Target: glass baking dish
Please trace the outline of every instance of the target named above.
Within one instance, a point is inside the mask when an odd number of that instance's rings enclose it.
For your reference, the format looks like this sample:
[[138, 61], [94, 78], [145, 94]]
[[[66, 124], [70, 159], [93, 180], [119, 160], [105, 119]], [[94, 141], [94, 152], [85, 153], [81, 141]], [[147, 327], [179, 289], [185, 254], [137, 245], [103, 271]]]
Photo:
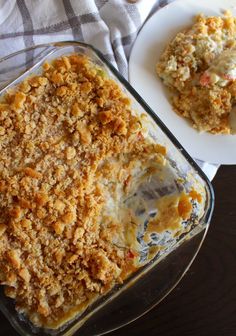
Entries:
[[[138, 94], [110, 63], [104, 57], [99, 51], [84, 43], [68, 41], [41, 45], [20, 51], [0, 59], [0, 95], [20, 82], [31, 74], [40, 73], [40, 67], [45, 60], [50, 60], [73, 53], [83, 54], [88, 56], [94, 63], [103, 68], [106, 73], [117, 82], [131, 99], [133, 108], [138, 114], [145, 113], [148, 118], [147, 124], [148, 132], [154, 141], [166, 146], [167, 152], [168, 170], [165, 175], [164, 181], [159, 181], [159, 186], [149, 186], [149, 194], [159, 192], [158, 197], [182, 190], [188, 190], [193, 186], [202, 190], [204, 197], [203, 205], [184, 225], [189, 228], [177, 238], [170, 239], [168, 232], [162, 237], [153, 237], [152, 246], [164, 241], [162, 250], [157, 253], [154, 258], [142, 265], [137, 272], [132, 275], [121, 285], [117, 285], [106, 294], [100, 297], [72, 320], [57, 329], [45, 329], [33, 326], [26, 318], [16, 312], [13, 301], [5, 296], [2, 287], [0, 293], [0, 309], [20, 335], [53, 335], [57, 336], [78, 334], [83, 336], [102, 335], [120, 327], [138, 318], [157, 304], [175, 287], [192, 263], [205, 237], [210, 221], [214, 204], [214, 196], [212, 187], [206, 176], [175, 138], [170, 131], [157, 116], [158, 112], [154, 113]], [[143, 246], [143, 254], [145, 259], [145, 252], [151, 246]], [[141, 235], [136, 239], [142, 239]], [[154, 198], [158, 196], [150, 196]]]

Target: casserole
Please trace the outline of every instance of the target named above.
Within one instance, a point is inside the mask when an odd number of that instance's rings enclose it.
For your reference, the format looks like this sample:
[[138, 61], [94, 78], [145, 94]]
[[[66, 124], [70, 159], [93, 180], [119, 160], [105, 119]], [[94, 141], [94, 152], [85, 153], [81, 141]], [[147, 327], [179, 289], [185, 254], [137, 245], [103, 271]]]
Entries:
[[[131, 99], [132, 110], [139, 115], [145, 115], [145, 128], [150, 139], [161, 147], [167, 149], [166, 159], [167, 164], [158, 176], [154, 175], [146, 180], [140, 191], [140, 185], [133, 191], [132, 196], [127, 202], [127, 207], [133, 209], [137, 201], [136, 194], [141, 194], [146, 201], [151, 201], [146, 216], [142, 217], [143, 222], [135, 232], [139, 247], [139, 268], [120, 284], [116, 283], [109, 291], [98, 297], [93, 298], [83, 307], [68, 318], [64, 322], [49, 328], [42, 324], [33, 325], [24, 315], [15, 312], [13, 302], [3, 296], [1, 309], [8, 317], [11, 323], [16, 326], [18, 331], [24, 335], [39, 334], [70, 335], [80, 328], [81, 334], [100, 334], [105, 331], [99, 331], [99, 324], [93, 322], [104, 310], [118, 307], [117, 302], [134, 290], [136, 286], [144, 285], [145, 281], [149, 281], [154, 270], [164, 275], [165, 265], [170, 265], [168, 260], [172, 260], [182, 250], [182, 246], [186, 246], [195, 241], [195, 237], [204, 236], [208, 226], [213, 207], [213, 194], [211, 186], [207, 179], [194, 162], [177, 142], [168, 130], [131, 87], [118, 73], [111, 65], [107, 63], [101, 54], [90, 46], [76, 42], [63, 42], [38, 46], [6, 57], [0, 61], [1, 69], [0, 77], [2, 84], [1, 94], [14, 90], [16, 86], [28, 78], [41, 73], [41, 65], [45, 62], [75, 54], [87, 56], [95, 66], [102, 70], [102, 74], [111, 78], [122, 87], [123, 92]], [[182, 217], [181, 228], [172, 234], [168, 228], [159, 232], [149, 231], [149, 239], [146, 239], [146, 233], [150, 227], [150, 223], [154, 224], [157, 212], [158, 205], [164, 199], [173, 195], [179, 195], [183, 193], [190, 194], [194, 190], [201, 195], [201, 202], [194, 202], [194, 197], [192, 197], [191, 215]], [[163, 297], [183, 274], [199, 247], [199, 242], [194, 247], [192, 255], [187, 257], [188, 261], [168, 278], [164, 287], [159, 283], [152, 282], [158, 293], [151, 296], [151, 301], [144, 303], [144, 307], [134, 305], [135, 309], [131, 313], [129, 320], [134, 318], [154, 304], [153, 299], [157, 302]], [[107, 329], [117, 328], [117, 321]], [[126, 323], [123, 316], [118, 324]], [[33, 173], [27, 169], [27, 174]], [[166, 207], [172, 209], [169, 203]]]

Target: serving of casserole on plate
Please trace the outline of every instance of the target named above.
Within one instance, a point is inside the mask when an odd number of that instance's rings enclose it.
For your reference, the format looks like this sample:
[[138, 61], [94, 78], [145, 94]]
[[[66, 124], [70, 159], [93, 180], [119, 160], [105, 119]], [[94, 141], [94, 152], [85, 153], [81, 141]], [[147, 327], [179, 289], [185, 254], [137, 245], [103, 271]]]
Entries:
[[173, 90], [172, 104], [176, 112], [180, 115], [188, 119], [195, 128], [200, 131], [207, 131], [214, 134], [223, 133], [229, 134], [235, 132], [234, 128], [231, 122], [231, 115], [235, 113], [232, 109], [235, 102], [236, 58], [236, 41], [235, 37], [236, 29], [236, 18], [232, 16], [232, 12], [226, 11], [222, 17], [218, 16], [210, 16], [198, 15], [195, 19], [193, 26], [185, 31], [179, 32], [176, 36], [166, 48], [157, 64], [157, 73], [163, 80], [164, 84]]
[[135, 42], [131, 52], [129, 64], [129, 78], [132, 85], [137, 90], [165, 124], [169, 127], [178, 140], [194, 158], [214, 164], [236, 164], [235, 146], [236, 142], [235, 132], [236, 128], [235, 95], [235, 19], [236, 9], [234, 0], [201, 0], [197, 1], [191, 0], [177, 0], [168, 4], [153, 14], [141, 30]]
[[[59, 43], [36, 47], [38, 61], [10, 83], [5, 84], [1, 92], [0, 113], [0, 282], [4, 287], [5, 295], [13, 299], [17, 314], [13, 322], [29, 319], [32, 331], [42, 330], [49, 333], [54, 329], [61, 332], [78, 322], [77, 328], [103, 305], [128, 287], [131, 280], [137, 279], [160, 261], [181, 244], [206, 228], [212, 211], [212, 191], [206, 179], [183, 150], [171, 135], [142, 101], [140, 106], [132, 89], [91, 47], [77, 43]], [[8, 62], [14, 55], [1, 61]], [[97, 303], [104, 297], [103, 303]]]

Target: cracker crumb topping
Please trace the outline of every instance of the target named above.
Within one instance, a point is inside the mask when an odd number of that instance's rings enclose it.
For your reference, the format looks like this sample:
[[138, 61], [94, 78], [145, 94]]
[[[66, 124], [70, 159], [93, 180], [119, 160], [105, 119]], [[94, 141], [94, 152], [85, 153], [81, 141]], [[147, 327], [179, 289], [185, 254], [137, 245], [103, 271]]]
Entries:
[[[142, 127], [138, 116], [132, 114], [130, 101], [115, 81], [109, 78], [85, 56], [74, 54], [44, 64], [42, 74], [27, 78], [13, 90], [9, 90], [0, 101], [0, 282], [5, 285], [5, 293], [16, 301], [17, 310], [28, 315], [33, 323], [51, 327], [56, 326], [67, 318], [71, 309], [88, 303], [94, 295], [105, 293], [116, 283], [120, 283], [136, 269], [134, 262], [136, 255], [125, 247], [125, 233], [129, 227], [133, 227], [134, 219], [127, 211], [124, 218], [117, 216], [109, 202], [111, 198], [116, 205], [129, 192], [135, 172], [141, 172], [153, 162], [163, 162], [166, 151], [164, 147], [147, 141], [142, 133]], [[113, 243], [118, 236], [123, 245]], [[135, 240], [135, 230], [131, 236]]]

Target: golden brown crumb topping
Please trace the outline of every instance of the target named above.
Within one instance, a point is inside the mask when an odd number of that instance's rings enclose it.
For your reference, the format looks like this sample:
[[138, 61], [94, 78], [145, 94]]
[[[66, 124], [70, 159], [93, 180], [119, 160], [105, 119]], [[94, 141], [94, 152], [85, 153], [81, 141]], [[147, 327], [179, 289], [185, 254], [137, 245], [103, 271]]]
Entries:
[[135, 251], [113, 243], [114, 237], [125, 235], [126, 228], [133, 225], [132, 214], [120, 219], [109, 212], [108, 200], [112, 193], [115, 201], [119, 202], [119, 195], [127, 194], [132, 186], [133, 175], [151, 162], [161, 162], [165, 153], [165, 148], [147, 141], [143, 135], [139, 118], [131, 113], [130, 101], [115, 82], [109, 78], [85, 56], [73, 54], [44, 64], [42, 74], [27, 79], [3, 97], [0, 105], [0, 282], [5, 285], [5, 293], [16, 300], [17, 308], [28, 315], [34, 323], [50, 326], [57, 325], [71, 309], [88, 301], [92, 295], [104, 293], [116, 283], [121, 282], [135, 269], [134, 261]]

